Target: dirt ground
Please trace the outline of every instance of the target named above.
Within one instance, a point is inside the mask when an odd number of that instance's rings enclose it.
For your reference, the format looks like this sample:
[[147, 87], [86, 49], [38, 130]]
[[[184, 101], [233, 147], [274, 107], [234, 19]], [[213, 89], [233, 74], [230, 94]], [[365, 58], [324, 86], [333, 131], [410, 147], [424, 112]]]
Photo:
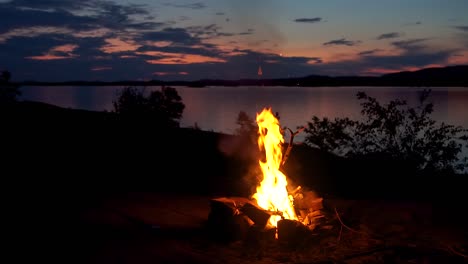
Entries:
[[333, 199], [323, 199], [327, 218], [326, 228], [314, 230], [311, 236], [298, 244], [292, 245], [281, 243], [277, 241], [267, 241], [254, 245], [241, 241], [222, 243], [211, 240], [205, 227], [210, 209], [210, 199], [215, 197], [188, 196], [147, 193], [132, 193], [123, 195], [114, 195], [98, 201], [80, 210], [77, 224], [78, 228], [67, 238], [74, 241], [74, 259], [81, 263], [280, 263], [468, 263], [467, 244], [468, 233], [465, 222], [456, 224], [447, 213], [432, 204], [419, 202], [356, 201]]

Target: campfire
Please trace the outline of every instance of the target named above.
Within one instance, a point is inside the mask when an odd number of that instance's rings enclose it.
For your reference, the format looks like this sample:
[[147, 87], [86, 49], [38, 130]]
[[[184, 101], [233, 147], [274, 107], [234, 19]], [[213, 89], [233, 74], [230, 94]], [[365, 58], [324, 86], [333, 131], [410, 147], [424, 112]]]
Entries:
[[257, 205], [264, 209], [277, 214], [270, 216], [269, 223], [277, 228], [278, 220], [285, 219], [298, 220], [293, 205], [293, 196], [287, 193], [287, 177], [279, 170], [283, 160], [282, 147], [284, 141], [278, 119], [273, 114], [270, 109], [264, 109], [256, 118], [259, 129], [259, 133], [258, 144], [260, 148], [265, 155], [265, 161], [259, 161], [260, 166], [263, 174], [263, 179], [257, 188], [257, 192], [252, 196], [256, 201]]
[[[274, 239], [285, 240], [292, 240], [299, 233], [309, 232], [317, 227], [323, 217], [322, 210], [322, 198], [317, 197], [314, 192], [305, 190], [299, 186], [294, 189], [288, 185], [287, 177], [281, 170], [287, 159], [293, 145], [293, 139], [301, 130], [294, 132], [288, 128], [291, 138], [287, 147], [284, 152], [284, 139], [283, 135], [285, 131], [281, 127], [278, 119], [272, 112], [271, 108], [264, 108], [256, 117], [258, 128], [258, 145], [261, 155], [258, 163], [263, 175], [259, 175], [260, 182], [251, 198], [237, 197], [220, 197], [211, 200], [211, 209], [208, 221], [209, 226], [217, 237], [226, 240], [244, 239], [248, 236], [266, 236]], [[293, 190], [288, 193], [288, 189]]]

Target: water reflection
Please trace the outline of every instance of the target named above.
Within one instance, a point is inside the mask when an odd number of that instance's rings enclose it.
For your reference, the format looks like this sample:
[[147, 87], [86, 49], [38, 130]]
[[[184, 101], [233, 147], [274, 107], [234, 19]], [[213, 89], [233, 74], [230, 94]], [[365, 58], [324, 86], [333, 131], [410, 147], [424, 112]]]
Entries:
[[[192, 126], [196, 123], [201, 129], [227, 133], [233, 133], [237, 127], [235, 121], [240, 110], [244, 111], [253, 117], [265, 107], [272, 107], [273, 111], [280, 113], [281, 125], [293, 128], [306, 124], [313, 115], [332, 118], [337, 117], [349, 117], [355, 119], [360, 117], [360, 106], [356, 96], [357, 91], [364, 91], [369, 95], [375, 97], [384, 103], [397, 98], [408, 101], [411, 106], [416, 106], [423, 88], [387, 87], [315, 87], [311, 88], [303, 87], [222, 87], [200, 88], [176, 87], [186, 106], [181, 123], [183, 127]], [[103, 110], [112, 110], [112, 103], [117, 97], [118, 92], [124, 88], [119, 86], [87, 87], [72, 86], [52, 87], [42, 86], [44, 87], [21, 87], [22, 99], [45, 102], [65, 107], [102, 111]], [[468, 119], [465, 115], [468, 102], [468, 88], [433, 88], [429, 100], [435, 103], [434, 119], [456, 125], [461, 125], [468, 128]], [[141, 87], [146, 93], [161, 87]]]

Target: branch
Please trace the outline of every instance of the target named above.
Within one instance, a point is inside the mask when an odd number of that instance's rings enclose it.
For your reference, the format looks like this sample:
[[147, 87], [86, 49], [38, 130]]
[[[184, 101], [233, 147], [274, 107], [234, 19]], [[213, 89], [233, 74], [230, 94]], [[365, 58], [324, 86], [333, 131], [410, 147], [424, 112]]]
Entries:
[[291, 129], [287, 128], [290, 133], [290, 140], [286, 151], [284, 155], [283, 156], [282, 163], [281, 161], [281, 166], [283, 166], [288, 158], [290, 154], [293, 144], [294, 137], [305, 129], [305, 127], [303, 127], [301, 128], [295, 132], [294, 133]]
[[[368, 235], [366, 232], [356, 231], [358, 230], [353, 229], [348, 226], [344, 224], [339, 215], [337, 211], [336, 206], [334, 209], [337, 217], [342, 226], [351, 231], [357, 233]], [[341, 235], [341, 232], [340, 233]]]

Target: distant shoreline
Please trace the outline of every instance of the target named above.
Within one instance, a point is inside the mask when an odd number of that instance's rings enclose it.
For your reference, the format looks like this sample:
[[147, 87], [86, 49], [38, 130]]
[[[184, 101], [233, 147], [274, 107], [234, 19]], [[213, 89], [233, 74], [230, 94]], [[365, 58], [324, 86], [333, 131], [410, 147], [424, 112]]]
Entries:
[[294, 78], [256, 79], [223, 80], [215, 79], [205, 79], [193, 81], [164, 81], [160, 80], [140, 81], [131, 81], [133, 80], [107, 82], [103, 81], [73, 81], [55, 82], [27, 81], [12, 83], [21, 86], [183, 86], [199, 88], [211, 86], [225, 86], [229, 87], [242, 86], [278, 86], [301, 87], [317, 87], [330, 86], [334, 87], [341, 86], [375, 86], [410, 87], [468, 87], [468, 65], [452, 66], [440, 68], [429, 68], [411, 72], [401, 72], [383, 75], [378, 77], [364, 76], [343, 76], [335, 77], [316, 75]]

